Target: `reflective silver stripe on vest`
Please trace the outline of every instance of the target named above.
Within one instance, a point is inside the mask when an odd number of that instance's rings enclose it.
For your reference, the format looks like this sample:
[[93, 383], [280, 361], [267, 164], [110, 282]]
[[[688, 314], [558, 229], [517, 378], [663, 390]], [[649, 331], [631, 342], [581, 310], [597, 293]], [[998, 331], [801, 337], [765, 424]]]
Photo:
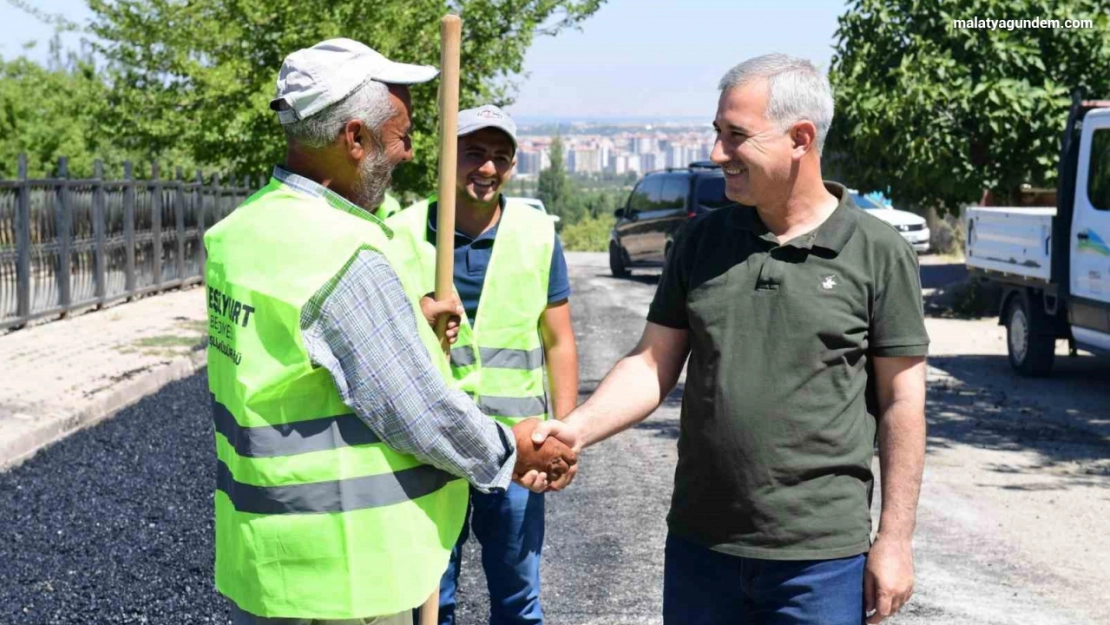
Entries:
[[265, 457], [290, 456], [351, 446], [373, 444], [381, 442], [378, 436], [356, 415], [350, 414], [313, 419], [298, 422], [268, 426], [241, 427], [227, 408], [216, 400], [213, 395], [212, 406], [215, 430], [226, 437], [239, 456], [260, 458]]
[[463, 347], [452, 348], [450, 354], [450, 364], [455, 367], [464, 367], [473, 365], [477, 363], [476, 355], [472, 346], [461, 346]]
[[511, 417], [529, 417], [541, 415], [547, 413], [547, 401], [546, 396], [539, 396], [518, 398], [483, 395], [478, 402], [479, 407], [484, 414], [496, 416]]
[[480, 348], [482, 367], [511, 369], [530, 370], [542, 367], [544, 355], [543, 346], [530, 350], [499, 348]]
[[[544, 357], [543, 346], [530, 350], [526, 350], [502, 348], [480, 348], [483, 367], [510, 369], [529, 370], [537, 369], [543, 367]], [[451, 349], [450, 361], [452, 366], [459, 367], [471, 366], [477, 363], [473, 347], [469, 345]]]
[[414, 500], [438, 491], [452, 480], [460, 479], [429, 465], [422, 465], [397, 472], [340, 480], [283, 486], [264, 487], [236, 482], [225, 462], [217, 461], [217, 488], [227, 495], [238, 512], [261, 514], [334, 513], [388, 506]]

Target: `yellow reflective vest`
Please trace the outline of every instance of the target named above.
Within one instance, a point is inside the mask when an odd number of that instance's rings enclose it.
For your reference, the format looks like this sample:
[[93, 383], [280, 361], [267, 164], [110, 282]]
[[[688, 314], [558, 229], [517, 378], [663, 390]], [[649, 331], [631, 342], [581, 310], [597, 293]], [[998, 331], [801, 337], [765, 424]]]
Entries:
[[[547, 306], [551, 259], [554, 247], [554, 224], [547, 215], [528, 206], [510, 201], [506, 203], [501, 216], [475, 320], [463, 319], [458, 340], [451, 350], [451, 371], [460, 388], [472, 396], [483, 412], [510, 426], [528, 417], [547, 419], [550, 413], [548, 396], [545, 389], [544, 352], [539, 326], [541, 317]], [[407, 232], [406, 240], [418, 241], [422, 249], [422, 290], [426, 293], [434, 291], [435, 247], [426, 237], [430, 203], [436, 198], [429, 198], [398, 213], [387, 222], [394, 230]]]
[[[208, 376], [212, 395], [218, 465], [215, 498], [215, 587], [246, 612], [259, 616], [319, 619], [349, 619], [394, 614], [420, 605], [437, 586], [460, 531], [469, 493], [466, 482], [387, 446], [344, 404], [327, 370], [310, 362], [301, 333], [331, 285], [362, 249], [380, 250], [397, 273], [413, 303], [416, 320], [424, 319], [418, 309], [420, 270], [411, 245], [401, 241], [381, 221], [336, 198], [310, 196], [274, 180], [206, 233], [209, 327]], [[428, 325], [417, 320], [415, 329], [445, 379], [450, 379], [447, 361]]]
[[375, 216], [383, 221], [387, 219], [400, 211], [401, 207], [400, 203], [393, 195], [386, 193], [382, 203], [373, 211]]

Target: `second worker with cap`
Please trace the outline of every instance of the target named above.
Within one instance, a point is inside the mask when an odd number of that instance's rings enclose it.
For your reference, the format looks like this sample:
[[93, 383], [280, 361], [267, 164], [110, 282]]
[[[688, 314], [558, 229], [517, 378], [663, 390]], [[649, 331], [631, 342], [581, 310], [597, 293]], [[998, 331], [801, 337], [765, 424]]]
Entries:
[[[449, 359], [453, 377], [489, 417], [510, 426], [527, 418], [562, 418], [576, 406], [578, 388], [578, 360], [569, 307], [570, 288], [564, 254], [550, 216], [528, 205], [507, 200], [502, 192], [516, 163], [516, 125], [509, 116], [497, 106], [488, 105], [459, 112], [454, 265], [454, 286], [466, 312]], [[490, 625], [544, 623], [540, 600], [540, 563], [544, 532], [544, 496], [514, 484], [501, 493], [485, 493], [471, 488], [469, 513], [440, 585], [440, 624], [455, 623], [456, 589], [462, 563], [460, 550], [472, 532], [482, 546], [482, 561], [490, 596]], [[437, 215], [435, 196], [401, 211], [387, 222], [395, 229], [405, 229], [424, 242], [426, 289], [432, 291]]]

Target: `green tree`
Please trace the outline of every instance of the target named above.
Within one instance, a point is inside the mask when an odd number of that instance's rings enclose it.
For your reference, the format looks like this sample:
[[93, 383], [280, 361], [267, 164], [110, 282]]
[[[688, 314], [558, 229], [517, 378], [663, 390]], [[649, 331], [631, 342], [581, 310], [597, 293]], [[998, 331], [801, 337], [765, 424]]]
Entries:
[[[1081, 88], [1091, 97], [1110, 96], [1110, 25], [1104, 0], [966, 0], [957, 4], [940, 0], [853, 0], [839, 22], [836, 48], [829, 73], [836, 99], [836, 115], [827, 146], [830, 167], [848, 184], [863, 190], [883, 189], [897, 202], [951, 209], [979, 199], [986, 188], [1007, 196], [1025, 182], [1041, 187], [1054, 184], [1059, 142], [1072, 89]], [[978, 16], [1001, 18], [1093, 19], [1094, 29], [957, 29], [952, 21]]]
[[599, 217], [587, 217], [573, 224], [568, 225], [563, 228], [560, 236], [565, 249], [569, 251], [587, 251], [602, 252], [608, 250], [609, 236], [610, 232], [615, 222], [615, 218], [611, 215], [603, 215]]
[[593, 193], [588, 204], [589, 212], [589, 217], [594, 218], [604, 215], [611, 214], [613, 210], [613, 197], [611, 192], [603, 191], [598, 191]]
[[565, 226], [577, 221], [576, 211], [570, 205], [573, 196], [571, 182], [567, 174], [564, 159], [564, 149], [561, 137], [557, 134], [552, 141], [549, 152], [550, 166], [539, 173], [537, 184], [537, 197], [542, 200], [550, 213], [557, 215], [561, 218], [561, 225]]
[[99, 157], [113, 164], [122, 160], [103, 135], [97, 131], [107, 91], [92, 62], [73, 54], [63, 57], [57, 39], [52, 42], [49, 65], [45, 67], [21, 57], [6, 61], [0, 59], [0, 178], [10, 178], [16, 175], [18, 154], [27, 153], [29, 174], [33, 177], [56, 175], [58, 157], [68, 156], [70, 173], [75, 176], [87, 176], [92, 173], [93, 161]]
[[[389, 57], [415, 63], [439, 65], [439, 19], [449, 8], [463, 17], [460, 107], [486, 102], [509, 104], [521, 71], [524, 55], [536, 35], [553, 35], [591, 16], [604, 0], [372, 0], [155, 0], [88, 0], [94, 15], [89, 28], [101, 42], [97, 50], [107, 59], [112, 92], [105, 126], [120, 144], [155, 156], [183, 146], [196, 160], [232, 172], [257, 173], [281, 161], [285, 150], [278, 124], [267, 105], [272, 96], [277, 72], [285, 54], [328, 38], [348, 37], [362, 41]], [[394, 183], [400, 191], [425, 192], [435, 187], [437, 82], [413, 87], [415, 162], [397, 170]]]

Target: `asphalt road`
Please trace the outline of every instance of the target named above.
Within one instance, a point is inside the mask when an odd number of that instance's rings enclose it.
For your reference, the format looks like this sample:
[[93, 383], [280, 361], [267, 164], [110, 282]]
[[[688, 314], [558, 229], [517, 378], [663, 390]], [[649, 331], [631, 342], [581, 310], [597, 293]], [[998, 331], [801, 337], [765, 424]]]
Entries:
[[[168, 386], [97, 427], [77, 433], [0, 478], [0, 624], [77, 623], [228, 623], [227, 607], [216, 594], [212, 583], [212, 492], [215, 482], [213, 438], [206, 381], [202, 374]], [[664, 520], [671, 489], [678, 415], [675, 397], [645, 424], [607, 445], [584, 453], [585, 470], [575, 482], [574, 494], [551, 495], [548, 504], [544, 597], [549, 623], [654, 623], [659, 621]], [[587, 256], [571, 262], [577, 330], [582, 347], [582, 392], [589, 393], [616, 359], [636, 342], [655, 278], [627, 280], [598, 279], [597, 258]], [[474, 540], [465, 554], [458, 619], [460, 625], [483, 623], [488, 606]]]
[[97, 427], [80, 432], [42, 452], [18, 468], [0, 476], [0, 624], [43, 623], [228, 623], [225, 606], [215, 597], [212, 579], [212, 493], [215, 482], [215, 459], [207, 389], [203, 374], [170, 385]]
[[[0, 479], [0, 623], [227, 623], [227, 608], [212, 586], [212, 493], [215, 465], [206, 385], [202, 374], [170, 386], [97, 427], [62, 441]], [[1075, 519], [1058, 518], [1059, 528], [1071, 523], [1096, 558], [1107, 552], [1092, 545], [1102, 537], [1110, 475], [1102, 472], [1110, 438], [1089, 429], [1075, 431], [1073, 443], [1053, 441], [1096, 461], [1096, 472], [1037, 503], [1038, 491], [991, 489], [1013, 499], [982, 497], [969, 449], [992, 454], [1034, 452], [1014, 449], [1015, 436], [990, 424], [1004, 418], [974, 403], [993, 399], [1006, 382], [995, 372], [988, 387], [969, 391], [957, 378], [975, 380], [979, 361], [950, 359], [955, 376], [930, 375], [930, 459], [917, 536], [918, 594], [894, 624], [953, 622], [994, 624], [1103, 622], [1104, 608], [1086, 609], [1106, 598], [1105, 566], [1067, 567], [1040, 551], [1062, 551], [1048, 540], [1055, 530], [1048, 515], [1059, 509]], [[663, 543], [675, 461], [680, 388], [653, 416], [637, 427], [583, 453], [581, 473], [570, 491], [549, 496], [543, 577], [546, 620], [553, 625], [660, 623]], [[658, 273], [638, 271], [627, 281], [609, 278], [603, 255], [570, 255], [573, 312], [581, 353], [582, 394], [590, 393], [609, 368], [638, 338]], [[459, 624], [483, 624], [488, 608], [476, 544], [471, 540], [464, 556]], [[1032, 513], [1047, 516], [1019, 534], [1006, 533], [1003, 522]], [[1106, 368], [1096, 369], [1085, 397], [1101, 397]], [[952, 322], [956, 335], [970, 327], [984, 333], [990, 322]], [[980, 462], [996, 467], [1000, 456], [991, 455]], [[1029, 405], [1010, 399], [1015, 412]], [[1022, 469], [1016, 480], [1041, 469]], [[990, 431], [990, 441], [973, 437]], [[1059, 508], [1068, 496], [1073, 507]]]

